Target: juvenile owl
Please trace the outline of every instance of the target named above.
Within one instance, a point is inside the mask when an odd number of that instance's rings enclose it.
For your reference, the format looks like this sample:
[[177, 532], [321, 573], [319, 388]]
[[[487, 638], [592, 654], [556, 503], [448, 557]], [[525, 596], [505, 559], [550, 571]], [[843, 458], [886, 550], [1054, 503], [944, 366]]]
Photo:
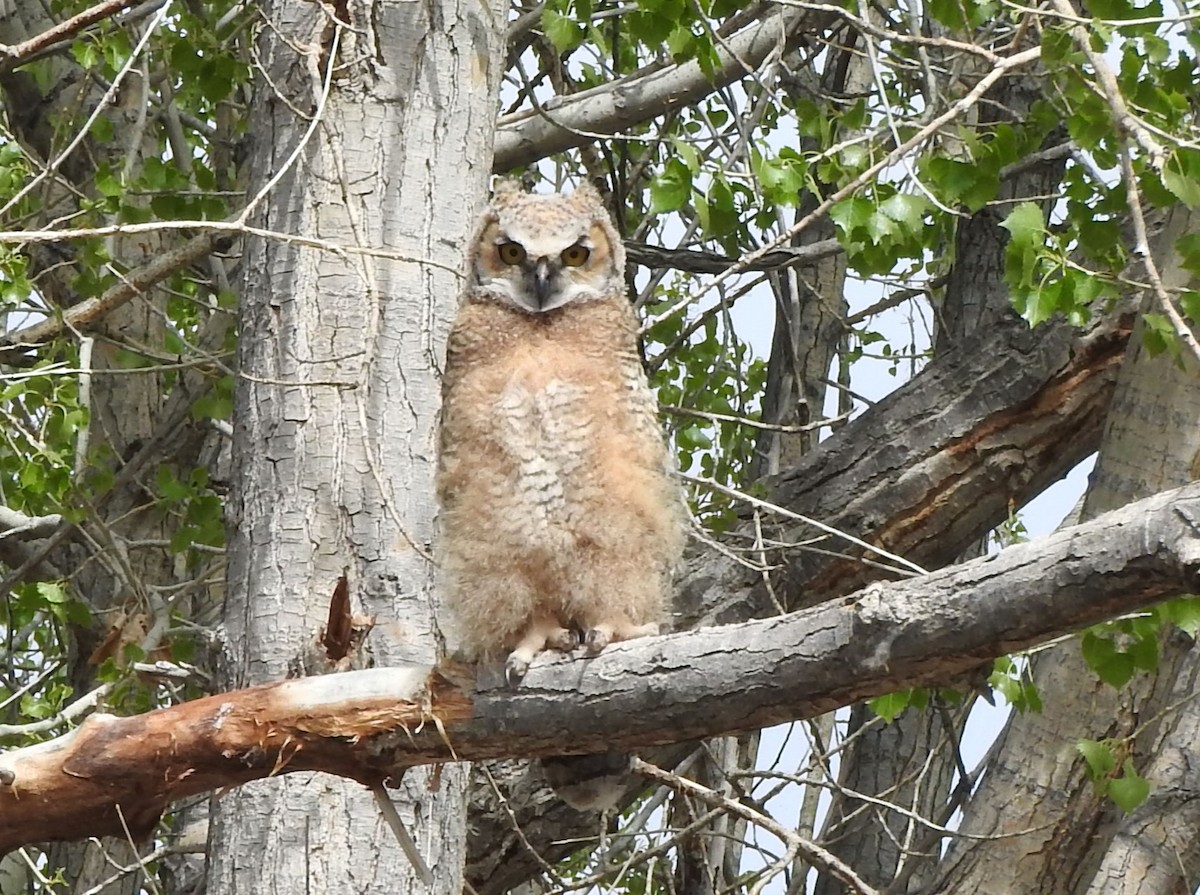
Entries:
[[624, 250], [597, 192], [585, 185], [569, 195], [531, 196], [512, 183], [500, 183], [468, 250], [466, 291], [448, 340], [437, 487], [441, 507], [438, 558], [447, 599], [458, 620], [463, 651], [481, 660], [507, 656], [505, 674], [510, 686], [520, 682], [535, 655], [546, 648], [568, 651], [582, 643], [593, 653], [616, 641], [657, 633], [665, 614], [672, 569], [680, 559], [685, 541], [685, 515], [637, 347], [637, 321], [624, 287]]

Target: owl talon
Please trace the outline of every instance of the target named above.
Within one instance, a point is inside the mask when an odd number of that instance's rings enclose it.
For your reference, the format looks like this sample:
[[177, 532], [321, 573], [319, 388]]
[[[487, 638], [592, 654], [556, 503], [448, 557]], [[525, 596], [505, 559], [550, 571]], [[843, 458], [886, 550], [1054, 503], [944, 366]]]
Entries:
[[519, 686], [526, 674], [529, 668], [530, 662], [522, 657], [514, 653], [508, 657], [505, 666], [504, 674], [506, 683], [510, 688], [515, 689]]
[[593, 655], [602, 651], [611, 641], [611, 637], [608, 631], [603, 628], [592, 628], [587, 631], [585, 638], [585, 644], [588, 654]]
[[581, 641], [579, 632], [575, 629], [563, 628], [548, 638], [546, 644], [547, 648], [566, 653], [572, 652], [579, 646]]

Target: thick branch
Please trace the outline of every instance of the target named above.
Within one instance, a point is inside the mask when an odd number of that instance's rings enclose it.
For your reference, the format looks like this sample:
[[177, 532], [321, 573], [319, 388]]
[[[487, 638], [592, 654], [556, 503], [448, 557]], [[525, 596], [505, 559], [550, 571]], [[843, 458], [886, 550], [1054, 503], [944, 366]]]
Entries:
[[380, 669], [303, 679], [219, 695], [134, 717], [94, 716], [67, 737], [0, 755], [0, 851], [36, 841], [121, 833], [121, 817], [134, 833], [146, 836], [170, 800], [281, 773], [315, 769], [374, 784], [421, 763], [616, 750], [736, 733], [810, 716], [903, 687], [942, 682], [993, 657], [1018, 650], [1182, 592], [1200, 590], [1200, 483], [1127, 506], [1088, 523], [974, 562], [904, 582], [874, 585], [847, 599], [832, 601], [801, 613], [620, 644], [595, 658], [561, 657], [538, 661], [518, 691], [450, 682], [443, 671], [420, 667]]
[[696, 61], [636, 73], [617, 82], [549, 101], [538, 109], [507, 117], [500, 122], [496, 132], [493, 171], [501, 173], [573, 147], [589, 143], [598, 136], [614, 134], [672, 110], [686, 106], [754, 71], [774, 52], [790, 50], [802, 30], [814, 31], [820, 26], [813, 12], [788, 8], [779, 15], [768, 15], [760, 22], [725, 41], [717, 50], [719, 61], [710, 78]]
[[[709, 251], [681, 249], [671, 249], [639, 242], [626, 242], [626, 253], [629, 260], [651, 268], [669, 268], [694, 273], [720, 273], [740, 260]], [[843, 249], [836, 239], [827, 239], [813, 244], [801, 246], [781, 246], [756, 259], [742, 269], [749, 271], [766, 271], [795, 266], [810, 266], [825, 258], [841, 253]]]
[[[1014, 315], [934, 360], [926, 370], [799, 460], [797, 465], [771, 482], [771, 499], [776, 504], [883, 547], [927, 568], [947, 565], [1007, 515], [1012, 505], [1021, 506], [1096, 449], [1116, 374], [1128, 341], [1133, 315], [1129, 309], [1114, 313], [1085, 334], [1061, 322], [1032, 329]], [[678, 627], [737, 621], [774, 611], [759, 573], [719, 554], [695, 555], [676, 597]], [[791, 551], [774, 591], [792, 609], [851, 592], [880, 576], [879, 569], [862, 562], [862, 550], [838, 538], [826, 537], [815, 548]], [[802, 541], [820, 533], [809, 526], [794, 523], [772, 534], [785, 541]]]

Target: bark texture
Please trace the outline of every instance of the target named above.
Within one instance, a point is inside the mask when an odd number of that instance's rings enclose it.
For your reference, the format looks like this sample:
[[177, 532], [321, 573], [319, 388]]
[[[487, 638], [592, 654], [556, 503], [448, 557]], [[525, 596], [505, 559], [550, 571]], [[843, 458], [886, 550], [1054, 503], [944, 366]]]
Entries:
[[[964, 885], [982, 893], [1005, 892], [1086, 893], [1191, 891], [1200, 873], [1194, 804], [1197, 790], [1194, 700], [1179, 699], [1195, 677], [1198, 658], [1193, 640], [1168, 626], [1160, 636], [1158, 670], [1136, 676], [1121, 692], [1098, 680], [1082, 659], [1077, 641], [1068, 641], [1036, 657], [1035, 679], [1044, 699], [1044, 712], [1015, 716], [1001, 736], [1000, 747], [966, 814], [963, 831], [984, 837], [1020, 829], [1023, 834], [993, 839], [960, 840], [939, 872], [936, 892], [958, 892]], [[1122, 371], [1083, 514], [1088, 516], [1196, 478], [1200, 453], [1200, 372], [1190, 357], [1179, 364], [1167, 356], [1149, 357], [1138, 331]], [[1084, 738], [1124, 743], [1138, 771], [1150, 781], [1157, 795], [1128, 818], [1096, 790], [1074, 745]], [[1194, 216], [1181, 211], [1168, 218], [1153, 249], [1169, 286], [1180, 287], [1190, 279], [1173, 258], [1174, 240], [1194, 227]]]
[[[339, 6], [340, 25], [322, 7], [297, 0], [281, 0], [264, 8], [271, 21], [258, 48], [269, 78], [259, 82], [250, 192], [257, 226], [352, 248], [334, 252], [269, 238], [249, 240], [242, 303], [234, 499], [230, 508], [229, 595], [224, 611], [228, 686], [241, 686], [331, 670], [316, 642], [335, 584], [347, 571], [352, 610], [375, 621], [365, 652], [350, 664], [431, 663], [439, 652], [438, 612], [428, 551], [433, 515], [434, 424], [439, 400], [438, 359], [460, 288], [462, 246], [486, 186], [501, 46], [498, 6], [456, 3], [352, 2]], [[214, 804], [208, 889], [221, 893], [422, 889], [364, 788], [329, 776], [302, 775], [243, 788]], [[419, 831], [418, 846], [437, 875], [435, 892], [461, 891], [461, 850], [465, 835], [465, 771], [453, 767], [437, 777], [423, 770], [407, 776], [397, 793], [402, 816]], [[318, 117], [311, 125], [297, 110]]]
[[[1008, 495], [1028, 496], [1037, 487], [1060, 478], [1098, 445], [1103, 418], [1133, 322], [1133, 311], [1126, 308], [1083, 333], [1061, 321], [1032, 329], [1011, 316], [936, 357], [924, 372], [872, 409], [871, 415], [846, 426], [773, 481], [772, 499], [784, 508], [826, 521], [871, 543], [875, 531], [905, 526], [910, 559], [926, 564], [945, 563], [1008, 516]], [[501, 892], [541, 870], [526, 841], [550, 861], [574, 850], [561, 840], [595, 835], [597, 816], [578, 813], [556, 801], [539, 781], [508, 767], [495, 777], [509, 797], [501, 806], [490, 787], [477, 786], [468, 878], [482, 895]], [[695, 549], [676, 596], [676, 629], [725, 624], [778, 613], [759, 572], [718, 552]], [[851, 592], [882, 573], [851, 558], [858, 549], [827, 537], [840, 555], [788, 552], [800, 571], [782, 576], [775, 589], [795, 606]], [[799, 541], [814, 533], [798, 523], [782, 540]], [[753, 529], [749, 526], [731, 538], [733, 543], [752, 543]], [[811, 587], [803, 574], [825, 575], [823, 589]], [[678, 751], [656, 760], [666, 767], [685, 757]], [[511, 808], [524, 837], [515, 834]]]

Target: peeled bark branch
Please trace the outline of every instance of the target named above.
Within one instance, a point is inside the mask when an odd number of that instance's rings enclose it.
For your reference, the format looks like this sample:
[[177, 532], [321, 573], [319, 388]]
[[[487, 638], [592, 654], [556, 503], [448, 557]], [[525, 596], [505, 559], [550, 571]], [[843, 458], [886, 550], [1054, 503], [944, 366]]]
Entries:
[[134, 5], [141, 0], [106, 0], [39, 34], [16, 45], [0, 45], [0, 74], [11, 70], [27, 62], [48, 48], [67, 40], [74, 39], [81, 31]]
[[0, 755], [0, 852], [31, 842], [121, 833], [122, 819], [135, 834], [146, 836], [172, 799], [296, 770], [325, 771], [372, 785], [400, 775], [408, 767], [438, 762], [619, 750], [739, 733], [802, 718], [905, 687], [936, 684], [987, 661], [1183, 592], [1200, 590], [1200, 483], [1129, 505], [1090, 522], [976, 561], [904, 582], [872, 585], [852, 596], [791, 615], [623, 643], [595, 658], [555, 657], [538, 661], [518, 690], [448, 679], [447, 670], [424, 667], [384, 668], [295, 680], [236, 691], [133, 717], [93, 716], [66, 737]]

